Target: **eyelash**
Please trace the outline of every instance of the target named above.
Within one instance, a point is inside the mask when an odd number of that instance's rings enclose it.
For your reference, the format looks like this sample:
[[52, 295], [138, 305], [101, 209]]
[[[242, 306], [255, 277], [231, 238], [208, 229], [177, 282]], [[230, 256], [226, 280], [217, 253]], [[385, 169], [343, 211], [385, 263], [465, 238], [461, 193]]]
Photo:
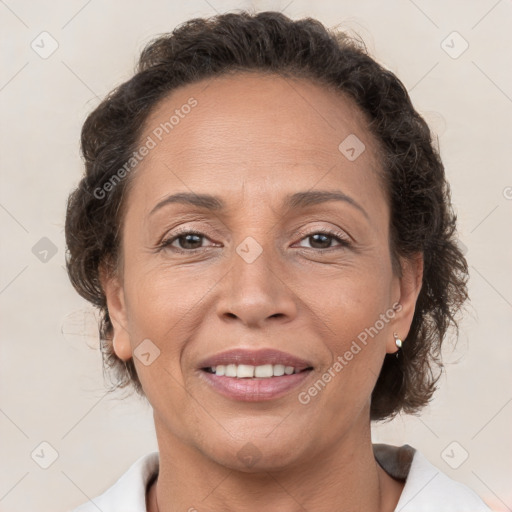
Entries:
[[[176, 240], [187, 235], [194, 235], [205, 238], [209, 238], [204, 233], [191, 229], [185, 229], [174, 234], [171, 238], [165, 239], [158, 245], [157, 250], [159, 251], [170, 248], [173, 252], [192, 254], [204, 248], [188, 249], [184, 249], [177, 247], [171, 247], [171, 244]], [[299, 240], [301, 241], [306, 238], [311, 237], [316, 234], [321, 234], [332, 238], [339, 243], [342, 248], [348, 248], [352, 245], [342, 233], [325, 229], [318, 229], [310, 232], [304, 232], [298, 233], [303, 237]], [[336, 249], [336, 247], [331, 247], [324, 249], [320, 249], [301, 247], [301, 249], [308, 249], [316, 251], [324, 252]]]

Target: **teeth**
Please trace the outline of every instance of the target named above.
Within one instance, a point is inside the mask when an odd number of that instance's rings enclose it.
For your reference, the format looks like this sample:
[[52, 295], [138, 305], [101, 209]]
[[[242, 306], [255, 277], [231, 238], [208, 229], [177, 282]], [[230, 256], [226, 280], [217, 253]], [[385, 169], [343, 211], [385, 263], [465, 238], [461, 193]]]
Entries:
[[250, 378], [254, 377], [255, 370], [255, 366], [241, 364], [237, 366], [236, 377], [239, 378]]
[[254, 371], [255, 377], [264, 378], [268, 378], [273, 376], [273, 365], [269, 364], [265, 364], [267, 365], [255, 366]]
[[237, 365], [233, 364], [227, 364], [225, 368], [225, 376], [230, 377], [236, 377], [237, 375]]
[[242, 364], [238, 365], [232, 364], [226, 365], [219, 365], [209, 368], [212, 372], [219, 376], [223, 376], [241, 378], [265, 378], [276, 377], [285, 375], [289, 375], [300, 372], [293, 367], [280, 364], [268, 364], [257, 366]]
[[[285, 371], [285, 366], [283, 365], [277, 364], [273, 366], [273, 375], [276, 376], [280, 376], [284, 375]], [[288, 367], [291, 368], [293, 373], [293, 367]]]

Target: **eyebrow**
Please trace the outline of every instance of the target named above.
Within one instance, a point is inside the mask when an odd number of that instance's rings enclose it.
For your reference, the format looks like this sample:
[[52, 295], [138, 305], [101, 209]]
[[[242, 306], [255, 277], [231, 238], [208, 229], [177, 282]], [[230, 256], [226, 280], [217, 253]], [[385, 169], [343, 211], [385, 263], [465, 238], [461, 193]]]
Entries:
[[[299, 192], [287, 195], [284, 200], [283, 205], [285, 208], [298, 209], [331, 201], [339, 201], [348, 203], [359, 210], [369, 221], [369, 216], [362, 206], [351, 197], [340, 191], [322, 190]], [[182, 192], [166, 196], [166, 197], [156, 204], [149, 214], [150, 216], [165, 206], [169, 204], [177, 203], [191, 205], [200, 208], [213, 211], [220, 211], [224, 209], [226, 205], [220, 197], [207, 194], [199, 194], [186, 192]]]

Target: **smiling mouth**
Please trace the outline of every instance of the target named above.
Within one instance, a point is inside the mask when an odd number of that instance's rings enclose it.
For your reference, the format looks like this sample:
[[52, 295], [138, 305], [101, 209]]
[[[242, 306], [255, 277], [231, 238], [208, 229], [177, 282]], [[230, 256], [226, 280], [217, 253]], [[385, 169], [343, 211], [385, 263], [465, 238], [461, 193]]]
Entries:
[[214, 375], [241, 379], [267, 379], [291, 375], [309, 371], [313, 369], [313, 367], [300, 368], [291, 366], [286, 366], [282, 364], [266, 364], [257, 366], [245, 364], [226, 364], [202, 368], [203, 371]]
[[314, 368], [311, 362], [295, 355], [271, 348], [263, 348], [255, 350], [240, 347], [220, 353], [204, 359], [197, 367], [199, 371], [198, 376], [210, 389], [231, 400], [242, 402], [259, 402], [279, 399], [291, 394], [293, 390], [305, 384], [313, 373]]

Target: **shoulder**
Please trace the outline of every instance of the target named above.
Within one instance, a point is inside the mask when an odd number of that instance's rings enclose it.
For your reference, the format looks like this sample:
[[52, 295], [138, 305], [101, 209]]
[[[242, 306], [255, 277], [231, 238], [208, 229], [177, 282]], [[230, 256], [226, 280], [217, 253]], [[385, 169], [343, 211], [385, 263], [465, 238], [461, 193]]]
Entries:
[[104, 493], [93, 499], [81, 505], [71, 512], [98, 512], [99, 509], [103, 512], [117, 512], [122, 509], [125, 512], [146, 512], [146, 488], [149, 481], [158, 473], [159, 465], [159, 453], [156, 451], [147, 454], [137, 459], [121, 477], [109, 488]]
[[396, 508], [399, 512], [490, 512], [491, 510], [475, 492], [465, 485], [450, 478], [436, 467], [424, 456], [417, 450], [407, 445], [400, 447], [378, 444], [374, 446], [374, 455], [379, 463], [387, 473], [396, 478], [405, 479], [405, 485]]

